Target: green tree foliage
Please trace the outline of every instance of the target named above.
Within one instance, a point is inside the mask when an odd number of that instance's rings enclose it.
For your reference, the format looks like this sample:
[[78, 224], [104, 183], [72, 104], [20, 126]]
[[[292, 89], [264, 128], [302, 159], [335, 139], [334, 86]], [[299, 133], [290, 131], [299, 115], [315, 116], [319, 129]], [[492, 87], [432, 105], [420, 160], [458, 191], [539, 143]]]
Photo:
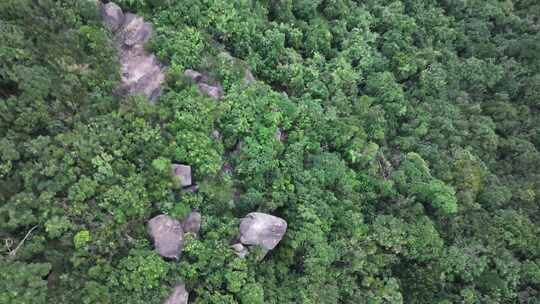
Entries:
[[[95, 1], [0, 0], [0, 261], [0, 303], [162, 303], [177, 283], [184, 282], [194, 303], [540, 303], [540, 123], [538, 101], [540, 97], [540, 7], [535, 1], [329, 0], [322, 1], [128, 0], [115, 1], [126, 10], [143, 16], [154, 24], [154, 36], [147, 48], [169, 67], [163, 93], [154, 105], [139, 96], [121, 97], [112, 93], [120, 78], [118, 61], [109, 32], [101, 25]], [[187, 236], [180, 261], [166, 261], [154, 252], [144, 224], [153, 216], [163, 212], [181, 220], [194, 208], [203, 214], [200, 237]], [[288, 220], [288, 231], [278, 246], [263, 258], [260, 251], [239, 259], [229, 246], [238, 240], [239, 218], [252, 211], [268, 212]], [[199, 93], [196, 85], [182, 74], [188, 68], [201, 71], [222, 85], [225, 94], [219, 102]], [[198, 191], [193, 193], [177, 188], [169, 170], [172, 163], [191, 164]], [[258, 80], [248, 85], [244, 79], [247, 67]]]
[[33, 263], [15, 262], [11, 260], [2, 258], [0, 262], [2, 269], [0, 288], [0, 303], [47, 303], [46, 299], [47, 293], [47, 281], [43, 279], [50, 272], [51, 265], [47, 263]]

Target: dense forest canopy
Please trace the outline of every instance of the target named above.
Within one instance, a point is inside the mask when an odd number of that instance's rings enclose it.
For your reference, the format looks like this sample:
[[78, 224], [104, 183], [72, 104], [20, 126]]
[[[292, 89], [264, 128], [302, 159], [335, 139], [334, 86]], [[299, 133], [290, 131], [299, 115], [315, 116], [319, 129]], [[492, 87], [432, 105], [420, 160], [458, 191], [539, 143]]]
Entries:
[[[535, 0], [117, 0], [124, 11], [138, 14], [153, 24], [154, 34], [146, 46], [168, 69], [162, 94], [153, 104], [141, 95], [122, 96], [114, 92], [121, 78], [118, 53], [112, 42], [113, 34], [102, 24], [96, 0], [1, 0], [0, 9], [0, 303], [164, 303], [176, 283], [184, 281], [191, 303], [438, 303], [540, 303], [540, 3]], [[278, 246], [268, 253], [239, 256], [230, 248], [237, 237], [241, 217], [256, 210], [286, 219], [288, 230]], [[188, 236], [180, 259], [170, 261], [156, 254], [145, 224], [159, 213], [182, 221], [192, 209], [202, 213], [200, 237]], [[217, 101], [202, 93], [183, 75], [186, 68], [203, 72], [222, 84], [223, 97]], [[199, 191], [183, 191], [172, 177], [169, 169], [172, 163], [190, 164]], [[244, 70], [249, 69], [257, 81], [246, 85]]]

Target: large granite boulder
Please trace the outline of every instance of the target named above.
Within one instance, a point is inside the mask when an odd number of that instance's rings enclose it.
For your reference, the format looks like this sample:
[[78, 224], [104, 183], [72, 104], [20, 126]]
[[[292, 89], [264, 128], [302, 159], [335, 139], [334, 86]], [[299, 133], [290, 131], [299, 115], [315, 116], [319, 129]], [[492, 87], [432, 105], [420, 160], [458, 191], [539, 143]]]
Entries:
[[201, 214], [199, 212], [193, 211], [188, 216], [182, 223], [184, 233], [192, 233], [196, 235], [198, 235], [198, 234], [200, 230], [202, 218]]
[[114, 3], [110, 2], [101, 6], [101, 15], [104, 23], [109, 30], [113, 32], [116, 32], [124, 22], [125, 17], [120, 7]]
[[172, 173], [175, 178], [177, 182], [177, 185], [181, 187], [187, 187], [192, 185], [191, 166], [180, 164], [173, 164], [171, 170], [172, 168]]
[[284, 220], [278, 217], [263, 213], [255, 212], [249, 214], [241, 220], [240, 227], [240, 242], [245, 245], [255, 245], [259, 246], [266, 251], [273, 250], [280, 241], [286, 232], [287, 226], [287, 222]]
[[184, 232], [181, 223], [167, 215], [158, 215], [150, 220], [148, 223], [148, 232], [154, 244], [156, 250], [162, 257], [178, 259], [184, 246]]
[[173, 291], [169, 297], [164, 304], [186, 304], [188, 303], [189, 293], [186, 291], [185, 284], [178, 284], [174, 287]]

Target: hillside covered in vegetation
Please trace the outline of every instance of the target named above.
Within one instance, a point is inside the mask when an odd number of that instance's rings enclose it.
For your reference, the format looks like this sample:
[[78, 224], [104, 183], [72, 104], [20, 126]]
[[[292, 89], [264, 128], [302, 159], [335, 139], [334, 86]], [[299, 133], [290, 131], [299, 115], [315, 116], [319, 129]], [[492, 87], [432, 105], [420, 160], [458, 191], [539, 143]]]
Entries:
[[[101, 3], [94, 0], [0, 0], [0, 304], [84, 303], [177, 304], [191, 303], [244, 304], [300, 303], [411, 304], [540, 303], [540, 2], [531, 0], [116, 0], [126, 16], [118, 26], [125, 30], [134, 19], [148, 30], [148, 35], [124, 37], [103, 20]], [[153, 224], [164, 218], [168, 228], [186, 231], [171, 254]], [[247, 232], [258, 219], [272, 221], [272, 238], [258, 245]], [[153, 71], [142, 76], [129, 66]], [[172, 299], [175, 293], [186, 293], [184, 300]], [[144, 78], [150, 85], [142, 87], [136, 80]]]

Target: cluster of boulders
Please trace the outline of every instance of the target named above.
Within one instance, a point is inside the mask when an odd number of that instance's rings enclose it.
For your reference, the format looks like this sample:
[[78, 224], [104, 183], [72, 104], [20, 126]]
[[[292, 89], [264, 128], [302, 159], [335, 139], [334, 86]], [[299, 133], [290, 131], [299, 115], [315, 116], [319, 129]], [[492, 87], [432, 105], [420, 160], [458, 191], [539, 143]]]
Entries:
[[188, 216], [183, 222], [181, 222], [167, 215], [163, 214], [153, 217], [148, 223], [148, 232], [154, 244], [156, 251], [163, 257], [171, 259], [179, 259], [184, 246], [184, 237], [185, 233], [192, 233], [197, 237], [201, 226], [202, 217], [199, 212], [193, 211]]
[[[287, 229], [287, 225], [286, 221], [278, 217], [263, 213], [253, 212], [242, 219], [239, 227], [240, 233], [239, 242], [231, 246], [237, 255], [242, 258], [248, 255], [252, 246], [256, 246], [262, 250], [264, 255], [276, 247], [283, 237]], [[184, 246], [184, 237], [186, 233], [192, 233], [197, 237], [200, 230], [202, 217], [200, 213], [196, 212], [191, 212], [185, 220], [181, 222], [165, 214], [158, 215], [152, 218], [148, 223], [148, 232], [153, 242], [156, 252], [164, 258], [179, 260]], [[165, 304], [187, 304], [189, 293], [187, 292], [184, 284], [178, 284], [174, 288], [171, 294]]]
[[[173, 218], [169, 215], [161, 214], [154, 217], [148, 222], [148, 232], [155, 248], [156, 252], [164, 258], [178, 260], [181, 256], [184, 246], [185, 234], [190, 233], [198, 238], [201, 227], [202, 216], [199, 212], [193, 211], [182, 221]], [[237, 242], [231, 246], [235, 253], [242, 258], [248, 255], [254, 246], [262, 250], [263, 256], [276, 247], [283, 237], [287, 229], [287, 225], [286, 221], [278, 217], [264, 213], [252, 212], [241, 220], [239, 228], [239, 238]], [[177, 164], [173, 164], [171, 169], [173, 177], [180, 188], [192, 187], [191, 167], [187, 165]], [[166, 303], [171, 304], [186, 304], [189, 294], [186, 290], [184, 284], [177, 284]]]
[[153, 30], [151, 24], [144, 21], [142, 17], [129, 13], [124, 14], [121, 8], [114, 3], [111, 2], [101, 5], [101, 14], [105, 25], [114, 34], [116, 46], [119, 52], [121, 69], [121, 83], [115, 92], [122, 95], [144, 94], [150, 101], [154, 101], [161, 93], [161, 86], [165, 79], [164, 67], [158, 61], [155, 55], [148, 53], [144, 48], [144, 44], [151, 38]]
[[[198, 212], [194, 211], [189, 214], [185, 220], [181, 222], [165, 214], [158, 215], [152, 218], [148, 223], [148, 232], [153, 242], [155, 248], [158, 254], [165, 258], [172, 259], [179, 259], [184, 246], [184, 235], [191, 232], [197, 238], [201, 227], [202, 215]], [[242, 219], [239, 228], [240, 233], [239, 242], [231, 246], [239, 256], [243, 257], [249, 253], [248, 249], [252, 246], [258, 246], [265, 254], [276, 247], [283, 237], [287, 229], [287, 225], [286, 221], [278, 217], [264, 213], [252, 212]]]
[[[148, 232], [153, 242], [156, 252], [160, 255], [165, 258], [178, 260], [184, 247], [184, 234], [191, 233], [198, 237], [202, 218], [200, 213], [196, 212], [191, 212], [185, 220], [181, 222], [167, 215], [163, 214], [153, 217], [148, 223]], [[175, 286], [171, 294], [164, 304], [187, 304], [189, 296], [184, 283]]]
[[[161, 93], [161, 86], [165, 79], [164, 67], [159, 63], [154, 55], [149, 53], [144, 49], [144, 45], [150, 38], [152, 34], [152, 25], [144, 21], [142, 17], [129, 13], [125, 14], [119, 6], [113, 3], [102, 4], [100, 9], [105, 26], [114, 34], [115, 43], [119, 51], [121, 68], [121, 83], [116, 92], [123, 95], [144, 94], [150, 101], [154, 101]], [[202, 215], [194, 210], [182, 222], [165, 214], [157, 215], [148, 221], [147, 226], [150, 237], [158, 254], [164, 258], [178, 260], [184, 247], [185, 234], [190, 233], [198, 238], [201, 227]], [[278, 217], [263, 213], [252, 212], [240, 221], [238, 242], [230, 246], [239, 257], [245, 257], [254, 246], [262, 249], [264, 254], [275, 248], [285, 234], [287, 227], [286, 221]], [[196, 84], [201, 92], [216, 100], [222, 99], [223, 89], [220, 84], [205, 74], [187, 69], [184, 74]], [[198, 186], [193, 184], [191, 166], [183, 164], [172, 164], [171, 171], [176, 186], [186, 191], [196, 191]], [[188, 304], [189, 294], [184, 284], [179, 282], [173, 289], [165, 304]], [[245, 69], [244, 83], [249, 84], [255, 80], [249, 69]], [[277, 130], [276, 137], [279, 141], [282, 137], [281, 130]], [[217, 140], [221, 137], [217, 130], [212, 134]], [[230, 60], [236, 60], [227, 53], [223, 53]]]

